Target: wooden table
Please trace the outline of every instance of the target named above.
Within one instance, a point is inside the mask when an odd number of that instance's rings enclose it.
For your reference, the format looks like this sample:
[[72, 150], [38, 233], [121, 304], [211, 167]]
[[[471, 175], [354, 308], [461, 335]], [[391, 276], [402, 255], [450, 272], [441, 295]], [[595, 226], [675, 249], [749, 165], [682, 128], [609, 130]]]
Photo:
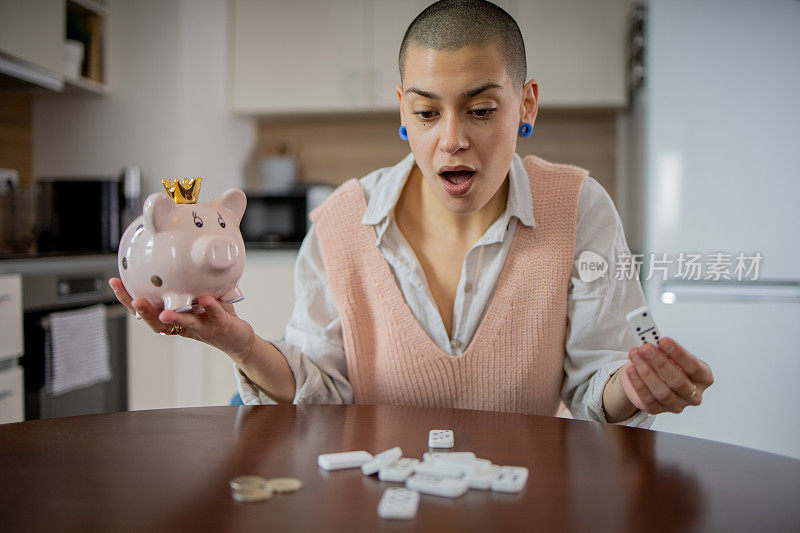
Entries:
[[[377, 406], [246, 406], [155, 410], [72, 417], [0, 425], [0, 529], [7, 531], [376, 531], [393, 530], [440, 531], [798, 531], [800, 527], [800, 460], [705, 440], [666, 433], [576, 420], [464, 410]], [[454, 429], [457, 450], [468, 450], [497, 464], [527, 466], [531, 473], [526, 490], [519, 495], [472, 490], [456, 500], [422, 494], [418, 516], [412, 521], [379, 520], [376, 507], [385, 488], [397, 485], [361, 475], [360, 470], [325, 472], [316, 466], [319, 453], [364, 449], [373, 453], [401, 445], [405, 456], [421, 458], [427, 447], [428, 429]], [[298, 494], [278, 494], [267, 502], [244, 504], [231, 499], [228, 481], [238, 474], [301, 478], [305, 485]]]

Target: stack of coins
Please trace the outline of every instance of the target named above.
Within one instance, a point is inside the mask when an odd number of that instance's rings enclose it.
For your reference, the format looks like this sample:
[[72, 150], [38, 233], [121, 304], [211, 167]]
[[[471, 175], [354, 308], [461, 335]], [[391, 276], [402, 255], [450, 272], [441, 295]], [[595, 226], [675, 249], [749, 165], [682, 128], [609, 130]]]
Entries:
[[261, 476], [249, 475], [243, 475], [232, 479], [229, 483], [232, 492], [231, 494], [234, 500], [246, 503], [264, 501], [270, 499], [273, 495], [274, 491], [271, 487], [267, 485], [267, 480]]
[[231, 494], [234, 500], [245, 503], [266, 501], [272, 497], [274, 493], [289, 493], [298, 491], [302, 486], [302, 482], [294, 478], [277, 478], [267, 479], [263, 477], [254, 475], [244, 475], [233, 478], [229, 483], [231, 490]]

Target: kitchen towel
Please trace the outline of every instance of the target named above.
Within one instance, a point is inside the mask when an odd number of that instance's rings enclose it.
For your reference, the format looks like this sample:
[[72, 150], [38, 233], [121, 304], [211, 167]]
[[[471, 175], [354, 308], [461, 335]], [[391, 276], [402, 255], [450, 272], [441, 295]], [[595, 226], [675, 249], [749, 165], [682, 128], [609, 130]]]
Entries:
[[112, 380], [109, 362], [109, 347], [106, 326], [106, 307], [102, 304], [92, 306], [76, 310], [52, 313], [48, 316], [49, 326], [46, 331], [45, 390], [49, 393], [56, 395], [97, 383]]

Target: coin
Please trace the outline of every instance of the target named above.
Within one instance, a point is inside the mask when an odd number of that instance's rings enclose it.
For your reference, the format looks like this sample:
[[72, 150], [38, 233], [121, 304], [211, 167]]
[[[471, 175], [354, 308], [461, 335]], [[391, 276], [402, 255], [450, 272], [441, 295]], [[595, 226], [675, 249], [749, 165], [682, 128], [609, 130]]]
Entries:
[[273, 495], [273, 490], [267, 486], [259, 488], [249, 488], [241, 490], [232, 490], [231, 495], [234, 500], [245, 503], [264, 501], [270, 499]]
[[229, 483], [231, 489], [238, 490], [253, 488], [262, 488], [266, 486], [266, 478], [254, 475], [243, 475], [233, 478]]
[[302, 487], [302, 482], [296, 478], [273, 478], [266, 481], [267, 485], [272, 488], [275, 492], [282, 493], [294, 492], [300, 490]]

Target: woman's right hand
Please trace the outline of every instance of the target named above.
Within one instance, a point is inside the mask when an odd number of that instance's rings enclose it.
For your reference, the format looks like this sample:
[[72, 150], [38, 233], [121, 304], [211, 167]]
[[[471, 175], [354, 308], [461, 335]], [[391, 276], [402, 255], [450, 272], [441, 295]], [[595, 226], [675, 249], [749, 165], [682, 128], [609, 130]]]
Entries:
[[219, 349], [227, 354], [235, 361], [240, 361], [250, 352], [256, 336], [250, 324], [238, 317], [232, 304], [220, 301], [209, 295], [200, 296], [197, 301], [204, 311], [196, 313], [190, 312], [178, 312], [156, 308], [145, 298], [132, 299], [119, 278], [110, 278], [109, 283], [119, 301], [136, 316], [141, 319], [156, 333], [167, 334], [175, 325], [182, 326], [185, 330], [178, 334], [183, 337], [199, 340]]

